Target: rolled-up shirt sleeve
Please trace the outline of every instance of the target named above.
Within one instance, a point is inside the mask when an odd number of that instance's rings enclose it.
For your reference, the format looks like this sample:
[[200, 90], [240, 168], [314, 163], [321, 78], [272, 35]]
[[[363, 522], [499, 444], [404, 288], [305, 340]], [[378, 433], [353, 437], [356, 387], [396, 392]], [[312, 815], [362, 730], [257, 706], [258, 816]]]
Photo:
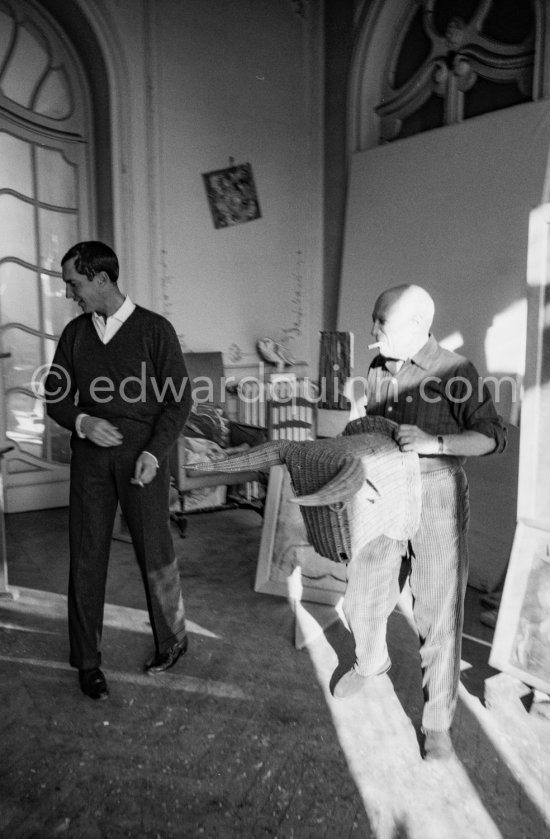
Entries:
[[506, 448], [507, 436], [506, 428], [502, 419], [497, 412], [491, 395], [488, 388], [471, 362], [466, 362], [448, 384], [451, 397], [450, 402], [454, 409], [456, 420], [462, 430], [475, 431], [495, 440], [495, 447], [491, 453], [501, 453]]

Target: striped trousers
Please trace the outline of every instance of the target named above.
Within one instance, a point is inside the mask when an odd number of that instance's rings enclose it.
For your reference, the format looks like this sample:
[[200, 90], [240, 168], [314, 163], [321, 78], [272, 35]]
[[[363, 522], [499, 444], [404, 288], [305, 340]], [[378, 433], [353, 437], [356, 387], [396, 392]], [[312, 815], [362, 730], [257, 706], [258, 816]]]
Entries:
[[[448, 468], [422, 473], [422, 511], [419, 529], [411, 540], [411, 561], [410, 584], [413, 601], [413, 614], [420, 641], [420, 652], [425, 702], [422, 719], [423, 729], [447, 730], [451, 725], [456, 705], [460, 672], [461, 643], [464, 598], [468, 571], [467, 534], [469, 515], [468, 481], [461, 466], [454, 465]], [[350, 563], [343, 610], [355, 640], [357, 672], [365, 677], [387, 669], [388, 655], [386, 640], [387, 621], [399, 598], [399, 573], [402, 557], [407, 553], [408, 543], [381, 536], [368, 543]]]

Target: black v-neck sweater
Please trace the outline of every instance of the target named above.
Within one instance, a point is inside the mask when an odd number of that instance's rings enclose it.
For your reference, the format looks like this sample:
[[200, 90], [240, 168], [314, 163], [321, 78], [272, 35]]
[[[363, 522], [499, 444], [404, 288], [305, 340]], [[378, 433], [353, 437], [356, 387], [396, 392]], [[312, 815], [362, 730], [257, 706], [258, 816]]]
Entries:
[[125, 440], [135, 437], [147, 442], [142, 447], [161, 460], [165, 456], [179, 434], [187, 418], [191, 405], [191, 389], [180, 345], [174, 329], [165, 317], [136, 305], [133, 312], [107, 344], [103, 344], [96, 331], [90, 314], [82, 314], [68, 324], [61, 335], [45, 385], [48, 416], [64, 427], [74, 431], [77, 416], [82, 413], [106, 419], [120, 430]]

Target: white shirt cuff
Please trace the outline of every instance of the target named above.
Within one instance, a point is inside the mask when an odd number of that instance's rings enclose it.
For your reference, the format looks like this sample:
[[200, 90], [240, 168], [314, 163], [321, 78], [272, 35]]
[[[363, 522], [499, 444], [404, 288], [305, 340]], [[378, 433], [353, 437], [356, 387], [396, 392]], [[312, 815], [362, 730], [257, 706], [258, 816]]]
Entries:
[[157, 457], [150, 452], [145, 450], [142, 453], [149, 455], [154, 461], [155, 465], [158, 470], [159, 467], [159, 463]]
[[85, 439], [86, 437], [81, 428], [82, 421], [89, 415], [82, 413], [77, 416], [75, 423], [75, 428], [78, 438]]

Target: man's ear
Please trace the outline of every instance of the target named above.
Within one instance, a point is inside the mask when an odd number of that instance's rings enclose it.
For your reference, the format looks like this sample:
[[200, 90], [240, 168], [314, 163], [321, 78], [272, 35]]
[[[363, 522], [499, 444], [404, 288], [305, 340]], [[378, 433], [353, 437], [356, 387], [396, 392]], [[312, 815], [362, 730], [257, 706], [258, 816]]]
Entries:
[[96, 275], [98, 282], [100, 286], [104, 287], [109, 284], [110, 284], [110, 280], [106, 272], [105, 271], [101, 271], [96, 274]]

